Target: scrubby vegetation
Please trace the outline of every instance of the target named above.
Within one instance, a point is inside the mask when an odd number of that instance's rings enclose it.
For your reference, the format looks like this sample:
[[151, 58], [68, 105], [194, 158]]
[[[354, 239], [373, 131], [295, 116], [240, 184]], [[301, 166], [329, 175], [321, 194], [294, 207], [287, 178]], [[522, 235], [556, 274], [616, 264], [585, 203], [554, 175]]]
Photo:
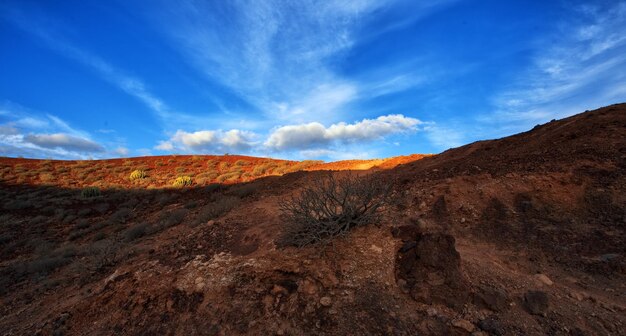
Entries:
[[181, 187], [188, 186], [192, 185], [192, 178], [189, 176], [179, 176], [174, 180], [173, 185], [175, 187]]
[[121, 160], [94, 160], [72, 161], [40, 160], [28, 160], [0, 166], [0, 180], [10, 184], [46, 184], [73, 188], [96, 187], [103, 189], [134, 187], [140, 186], [147, 189], [156, 189], [171, 186], [174, 179], [180, 176], [188, 176], [193, 179], [193, 185], [202, 186], [217, 182], [229, 184], [250, 181], [268, 176], [282, 175], [298, 171], [322, 169], [321, 161], [292, 161], [245, 157], [229, 156], [218, 157], [197, 155], [191, 156], [178, 156], [174, 155], [166, 158], [129, 158]]
[[85, 198], [90, 198], [97, 197], [101, 195], [100, 189], [96, 187], [86, 187], [88, 188], [84, 188], [81, 192], [81, 196]]
[[193, 226], [204, 223], [212, 219], [218, 218], [220, 216], [226, 213], [235, 207], [239, 202], [239, 197], [227, 196], [219, 198], [212, 202], [202, 207], [199, 213], [194, 221], [189, 223]]
[[353, 228], [377, 222], [381, 213], [382, 207], [389, 202], [390, 187], [379, 180], [370, 178], [352, 175], [336, 178], [333, 174], [328, 173], [306, 187], [297, 195], [281, 202], [280, 207], [285, 226], [282, 244], [302, 247], [307, 245], [319, 243], [327, 243], [333, 238], [344, 234]]
[[142, 222], [133, 226], [132, 226], [125, 231], [124, 234], [125, 241], [129, 242], [137, 239], [144, 236], [147, 233], [148, 229], [148, 224], [144, 222]]
[[241, 177], [241, 172], [235, 171], [236, 172], [231, 172], [225, 173], [217, 177], [216, 180], [218, 182], [233, 181], [239, 179], [240, 175]]
[[130, 175], [129, 177], [130, 181], [134, 181], [144, 179], [147, 177], [147, 174], [145, 170], [134, 170]]

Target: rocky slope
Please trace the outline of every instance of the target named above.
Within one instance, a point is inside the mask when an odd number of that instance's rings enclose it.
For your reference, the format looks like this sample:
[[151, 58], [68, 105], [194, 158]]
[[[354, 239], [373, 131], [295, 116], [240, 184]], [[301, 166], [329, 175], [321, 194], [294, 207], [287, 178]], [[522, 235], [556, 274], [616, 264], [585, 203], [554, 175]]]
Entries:
[[212, 185], [175, 189], [147, 189], [147, 185], [112, 189], [103, 187], [101, 196], [87, 198], [63, 183], [31, 184], [4, 183], [0, 191], [3, 204], [0, 227], [1, 253], [0, 331], [7, 335], [40, 334], [65, 334], [280, 335], [621, 335], [626, 327], [625, 223], [626, 219], [626, 104], [619, 104], [554, 121], [524, 133], [497, 140], [478, 142], [390, 169], [358, 172], [384, 180], [394, 187], [394, 198], [381, 222], [354, 230], [325, 247], [276, 247], [284, 225], [277, 208], [280, 201], [319, 180], [325, 171], [300, 172], [257, 179], [252, 182], [222, 186]]

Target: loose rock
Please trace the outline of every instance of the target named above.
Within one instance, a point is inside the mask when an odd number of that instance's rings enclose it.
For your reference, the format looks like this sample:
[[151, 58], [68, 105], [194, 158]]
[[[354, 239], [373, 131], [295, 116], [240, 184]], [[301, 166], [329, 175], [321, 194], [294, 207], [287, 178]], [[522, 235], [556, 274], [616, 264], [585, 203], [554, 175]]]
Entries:
[[458, 320], [453, 320], [452, 323], [453, 326], [464, 330], [468, 332], [468, 333], [474, 331], [475, 327], [472, 323], [466, 320], [462, 319], [456, 319]]
[[542, 291], [528, 291], [524, 296], [524, 305], [528, 312], [534, 315], [545, 315], [549, 305], [548, 298], [547, 294]]
[[506, 310], [510, 306], [508, 305], [509, 299], [507, 293], [503, 290], [497, 288], [485, 287], [480, 288], [479, 292], [475, 294], [474, 303], [480, 306], [483, 306], [493, 311], [498, 312]]
[[540, 274], [535, 274], [535, 279], [541, 284], [548, 285], [546, 286], [551, 286], [553, 285], [553, 281], [548, 277], [544, 274]]
[[332, 302], [332, 299], [330, 297], [326, 296], [320, 299], [320, 303], [321, 305], [326, 307], [331, 306]]
[[503, 335], [504, 331], [502, 326], [499, 320], [494, 316], [490, 316], [478, 322], [478, 325], [482, 330], [494, 335], [498, 336]]

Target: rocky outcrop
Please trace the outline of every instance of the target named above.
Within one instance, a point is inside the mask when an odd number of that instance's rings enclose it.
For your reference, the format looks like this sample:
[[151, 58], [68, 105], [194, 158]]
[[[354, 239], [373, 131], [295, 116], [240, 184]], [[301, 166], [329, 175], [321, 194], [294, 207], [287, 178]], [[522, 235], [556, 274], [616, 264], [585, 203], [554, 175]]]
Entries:
[[460, 256], [455, 247], [455, 240], [452, 235], [441, 233], [417, 233], [412, 240], [406, 239], [397, 254], [396, 267], [396, 276], [404, 291], [409, 293], [415, 300], [427, 304], [440, 303], [456, 309], [460, 308], [465, 303], [469, 293], [467, 282], [461, 271], [460, 264]]

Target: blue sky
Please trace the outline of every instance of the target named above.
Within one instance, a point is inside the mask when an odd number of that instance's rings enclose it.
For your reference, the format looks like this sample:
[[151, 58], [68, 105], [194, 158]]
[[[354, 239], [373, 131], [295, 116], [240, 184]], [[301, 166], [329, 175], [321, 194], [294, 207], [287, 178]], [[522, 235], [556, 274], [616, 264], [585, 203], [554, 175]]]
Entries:
[[384, 157], [417, 153], [433, 153], [478, 140], [496, 138], [527, 130], [536, 124], [626, 100], [626, 1], [477, 1], [466, 0], [418, 1], [414, 0], [294, 1], [147, 1], [64, 1], [0, 0], [0, 156], [71, 159], [190, 153], [217, 154], [232, 153], [293, 159], [339, 159]]

